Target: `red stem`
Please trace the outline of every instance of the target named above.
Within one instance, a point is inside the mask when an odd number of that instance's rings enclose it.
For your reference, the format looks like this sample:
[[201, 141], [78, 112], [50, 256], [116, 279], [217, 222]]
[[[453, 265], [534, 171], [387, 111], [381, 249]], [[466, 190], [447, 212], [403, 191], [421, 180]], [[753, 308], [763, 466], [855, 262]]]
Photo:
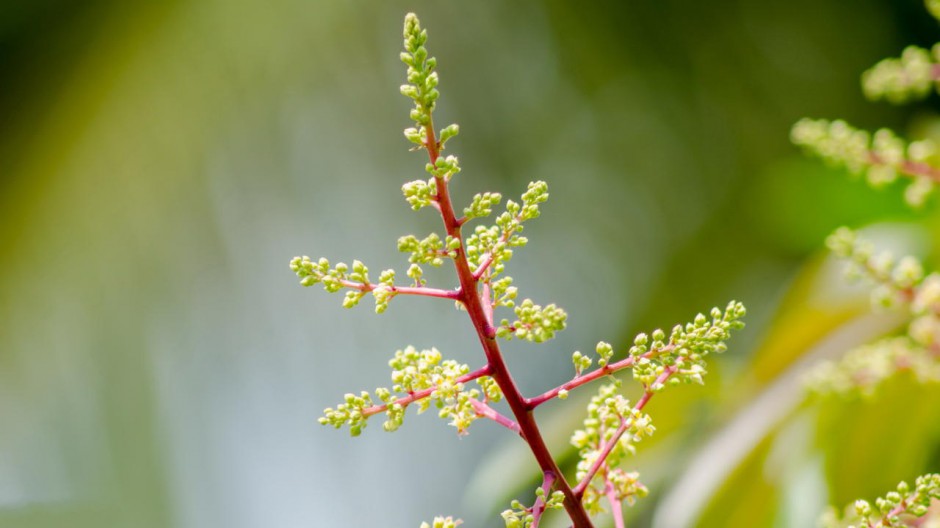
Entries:
[[[437, 187], [437, 201], [447, 234], [461, 242], [453, 261], [460, 284], [459, 299], [464, 305], [474, 326], [490, 368], [490, 375], [499, 386], [519, 426], [521, 435], [528, 444], [543, 474], [549, 472], [558, 476], [558, 488], [565, 495], [564, 506], [575, 528], [594, 528], [579, 498], [575, 496], [570, 486], [564, 478], [544, 440], [530, 408], [514, 381], [501, 353], [496, 339], [494, 326], [488, 321], [477, 286], [477, 282], [467, 260], [459, 221], [455, 214], [449, 193], [447, 179], [435, 176]], [[425, 144], [431, 165], [435, 165], [440, 153], [433, 125], [430, 119], [425, 125], [426, 135]]]

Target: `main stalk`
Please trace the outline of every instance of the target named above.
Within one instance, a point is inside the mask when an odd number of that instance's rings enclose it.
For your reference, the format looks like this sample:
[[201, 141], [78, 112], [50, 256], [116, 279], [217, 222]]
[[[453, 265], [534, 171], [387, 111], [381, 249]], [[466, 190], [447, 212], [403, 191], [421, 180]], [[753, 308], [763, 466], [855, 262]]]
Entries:
[[[551, 473], [557, 476], [556, 487], [564, 494], [564, 506], [575, 528], [594, 528], [581, 502], [564, 477], [542, 437], [532, 411], [515, 383], [500, 351], [494, 326], [488, 319], [481, 300], [477, 282], [466, 258], [460, 224], [455, 214], [445, 178], [436, 176], [437, 192], [437, 201], [447, 234], [461, 242], [454, 259], [455, 267], [460, 286], [460, 301], [464, 304], [476, 331], [490, 368], [490, 375], [499, 386], [520, 428], [520, 434], [529, 446], [543, 474]], [[430, 119], [426, 126], [426, 147], [432, 167], [436, 162], [440, 153], [433, 125]]]

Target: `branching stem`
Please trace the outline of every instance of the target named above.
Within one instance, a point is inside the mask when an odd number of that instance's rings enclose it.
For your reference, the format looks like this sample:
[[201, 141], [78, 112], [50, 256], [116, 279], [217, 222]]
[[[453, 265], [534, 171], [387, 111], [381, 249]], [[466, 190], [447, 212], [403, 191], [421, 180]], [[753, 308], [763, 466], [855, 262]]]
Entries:
[[521, 435], [521, 431], [519, 425], [514, 421], [498, 412], [485, 403], [476, 399], [471, 399], [470, 402], [476, 412], [477, 415], [490, 419], [508, 429], [516, 433]]
[[[472, 275], [475, 280], [479, 280], [495, 260], [495, 255], [493, 251], [489, 251], [479, 265]], [[502, 234], [499, 243], [506, 243], [515, 231], [515, 229], [507, 229]], [[515, 218], [519, 220], [520, 216], [518, 214]]]
[[[393, 402], [398, 404], [404, 407], [416, 401], [430, 396], [438, 388], [436, 386], [411, 393], [407, 396], [398, 399]], [[487, 375], [490, 371], [489, 366], [485, 366], [477, 370], [456, 378], [456, 383], [466, 383]], [[368, 417], [386, 411], [389, 404], [382, 404], [365, 408], [361, 411], [364, 417]]]
[[[461, 233], [461, 225], [456, 216], [449, 193], [447, 178], [435, 176], [437, 191], [436, 201], [440, 207], [440, 211], [447, 235], [460, 241], [454, 263], [460, 285], [459, 298], [467, 310], [488, 361], [491, 376], [501, 389], [519, 427], [521, 436], [528, 444], [542, 472], [550, 472], [558, 477], [557, 487], [564, 495], [564, 506], [575, 528], [593, 528], [592, 523], [583, 505], [564, 478], [544, 440], [530, 408], [514, 381], [505, 362], [496, 339], [496, 331], [486, 314], [478, 287], [478, 279], [469, 266]], [[424, 143], [432, 167], [436, 164], [440, 152], [432, 121], [425, 122], [426, 137]]]
[[[457, 301], [460, 297], [460, 291], [456, 290], [447, 290], [417, 286], [413, 287], [401, 286], [393, 286], [388, 289], [395, 294], [406, 295], [424, 296], [429, 297], [444, 298]], [[344, 279], [339, 281], [344, 287], [361, 291], [362, 292], [370, 292], [383, 285], [382, 284], [368, 283], [363, 283]]]
[[[585, 491], [594, 477], [605, 464], [608, 457], [623, 435], [629, 428], [632, 424], [632, 417], [624, 417], [614, 434], [604, 445], [600, 453], [590, 468], [585, 476], [574, 489], [575, 496], [580, 500], [583, 496]], [[655, 393], [652, 387], [658, 385], [664, 384], [678, 369], [673, 366], [668, 366], [649, 388], [648, 386], [643, 395], [632, 408], [636, 411], [642, 410]]]
[[530, 528], [539, 528], [541, 517], [545, 510], [547, 498], [551, 497], [551, 492], [557, 476], [551, 471], [543, 473], [543, 482], [541, 487], [543, 494], [538, 498], [533, 506], [531, 511], [533, 518]]
[[611, 482], [608, 479], [605, 484], [605, 494], [609, 502], [615, 528], [624, 528], [625, 526], [622, 510], [622, 505], [616, 494], [616, 490]]
[[561, 391], [568, 391], [591, 382], [602, 377], [607, 376], [622, 370], [633, 367], [634, 363], [641, 358], [651, 358], [661, 354], [670, 352], [675, 349], [674, 345], [668, 345], [661, 348], [652, 350], [639, 356], [632, 356], [579, 376], [563, 384], [540, 395], [526, 400], [526, 404], [529, 409], [533, 409], [544, 403], [557, 397]]
[[[893, 165], [898, 172], [910, 177], [923, 177], [932, 180], [936, 183], [940, 183], [940, 168], [934, 167], [927, 163], [904, 160], [894, 165]], [[874, 165], [887, 165], [888, 163], [880, 156], [874, 152], [868, 152], [869, 162]]]

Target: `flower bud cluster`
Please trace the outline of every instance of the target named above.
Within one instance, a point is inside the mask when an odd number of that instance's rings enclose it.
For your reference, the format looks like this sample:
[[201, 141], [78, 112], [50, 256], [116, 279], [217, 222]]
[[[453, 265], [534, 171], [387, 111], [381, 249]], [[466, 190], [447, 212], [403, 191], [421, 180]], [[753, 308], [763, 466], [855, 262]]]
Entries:
[[515, 300], [518, 294], [518, 288], [511, 286], [513, 281], [512, 277], [507, 276], [491, 282], [490, 286], [492, 293], [494, 307], [499, 306], [510, 308], [515, 307]]
[[676, 370], [668, 380], [668, 384], [692, 383], [703, 384], [703, 377], [706, 373], [705, 359], [708, 354], [724, 352], [727, 348], [725, 341], [730, 338], [730, 331], [743, 328], [744, 324], [740, 319], [745, 316], [746, 310], [742, 303], [731, 301], [723, 311], [714, 307], [710, 312], [710, 318], [701, 313], [696, 316], [693, 322], [674, 326], [667, 340], [665, 332], [659, 328], [650, 335], [643, 333], [637, 335], [628, 353], [636, 359], [633, 369], [633, 376], [650, 390], [657, 391], [664, 387], [656, 381], [668, 368]]
[[905, 481], [900, 482], [894, 490], [875, 500], [875, 504], [860, 499], [845, 507], [841, 517], [838, 511], [832, 509], [821, 518], [819, 524], [820, 528], [851, 528], [864, 526], [870, 528], [901, 528], [918, 525], [911, 518], [923, 517], [930, 509], [932, 500], [940, 499], [940, 474], [928, 474], [917, 477], [913, 490]]
[[467, 220], [488, 216], [492, 213], [492, 208], [499, 204], [502, 199], [502, 195], [498, 193], [485, 192], [487, 193], [479, 193], [474, 196], [472, 200], [471, 205], [464, 209], [464, 214]]
[[[470, 371], [468, 366], [452, 360], [442, 360], [442, 354], [435, 348], [420, 351], [410, 346], [403, 350], [396, 351], [395, 357], [389, 361], [392, 372], [393, 391], [400, 394], [410, 394], [426, 389], [434, 389], [428, 397], [418, 400], [418, 414], [425, 412], [433, 403], [438, 410], [440, 418], [449, 418], [460, 434], [465, 433], [466, 429], [478, 417], [469, 399], [479, 398], [481, 392], [477, 389], [465, 390], [464, 384], [456, 379]], [[389, 431], [397, 429], [403, 421], [404, 413], [393, 415], [387, 413], [388, 418], [384, 428]]]
[[290, 268], [301, 280], [301, 285], [307, 287], [320, 283], [327, 292], [334, 293], [346, 288], [351, 288], [346, 293], [343, 302], [343, 308], [351, 308], [357, 305], [363, 296], [371, 291], [375, 299], [377, 314], [385, 311], [391, 298], [395, 296], [394, 283], [395, 272], [391, 270], [383, 270], [378, 284], [371, 284], [368, 275], [368, 268], [361, 262], [357, 260], [353, 262], [351, 272], [348, 265], [342, 262], [331, 268], [328, 259], [321, 258], [315, 263], [307, 256], [293, 258], [290, 262]]
[[816, 394], [836, 394], [844, 396], [871, 396], [881, 383], [900, 372], [910, 372], [919, 382], [940, 382], [940, 358], [936, 351], [940, 341], [940, 274], [935, 272], [925, 277], [923, 267], [917, 259], [907, 256], [897, 260], [888, 252], [875, 252], [872, 244], [860, 238], [853, 230], [842, 227], [829, 237], [827, 244], [836, 255], [849, 261], [848, 273], [853, 277], [865, 276], [877, 282], [872, 294], [872, 305], [881, 308], [906, 308], [912, 318], [906, 335], [881, 340], [853, 350], [837, 361], [825, 361], [813, 368], [805, 378], [807, 386]]
[[859, 173], [869, 165], [869, 152], [870, 136], [867, 131], [855, 129], [842, 120], [828, 121], [823, 119], [815, 120], [804, 118], [797, 122], [791, 129], [791, 140], [797, 145], [805, 148], [813, 153], [818, 155], [830, 164], [838, 166], [845, 165], [852, 173]]
[[420, 240], [413, 235], [409, 235], [403, 236], [398, 239], [398, 251], [405, 253], [410, 253], [409, 262], [416, 264], [429, 264], [435, 267], [440, 267], [444, 262], [444, 258], [454, 258], [456, 255], [456, 249], [459, 248], [459, 240], [448, 236], [446, 242], [442, 240], [437, 233], [432, 233]]
[[[419, 128], [429, 125], [431, 121], [431, 113], [440, 94], [436, 88], [439, 81], [438, 76], [435, 71], [436, 59], [428, 56], [428, 52], [425, 46], [428, 37], [427, 31], [422, 29], [416, 15], [410, 13], [406, 16], [403, 33], [405, 51], [401, 53], [400, 58], [407, 66], [407, 76], [408, 84], [401, 86], [401, 93], [415, 101], [415, 107], [411, 113], [411, 117]], [[414, 135], [420, 137], [424, 135], [419, 133]], [[413, 137], [406, 132], [406, 136]]]
[[[427, 40], [427, 32], [421, 28], [420, 23], [416, 15], [409, 13], [406, 17], [403, 31], [405, 51], [400, 54], [400, 58], [407, 66], [407, 84], [400, 86], [401, 93], [414, 101], [415, 106], [410, 113], [410, 117], [415, 123], [415, 127], [405, 129], [404, 134], [409, 141], [424, 148], [428, 148], [428, 128], [432, 123], [431, 116], [440, 94], [437, 88], [440, 78], [435, 70], [437, 62], [435, 58], [429, 57], [425, 44]], [[449, 168], [439, 166], [428, 169], [435, 175], [447, 179], [458, 171], [456, 158], [448, 157], [446, 164]], [[440, 138], [434, 148], [443, 149], [446, 142], [459, 133], [458, 125], [452, 124], [440, 130]]]
[[503, 394], [497, 382], [491, 376], [482, 376], [476, 380], [477, 384], [481, 387], [486, 401], [497, 403], [503, 399]]
[[417, 180], [406, 183], [402, 187], [402, 192], [407, 202], [411, 205], [412, 209], [416, 211], [431, 205], [436, 202], [437, 196], [437, 185], [435, 179], [432, 178], [426, 181], [422, 180]]
[[622, 425], [626, 425], [626, 431], [616, 442], [603, 464], [603, 469], [597, 473], [585, 492], [583, 502], [587, 510], [593, 514], [602, 511], [599, 500], [605, 493], [605, 488], [608, 482], [614, 485], [619, 500], [632, 500], [646, 495], [646, 489], [638, 480], [638, 474], [625, 472], [618, 467], [627, 454], [635, 454], [635, 443], [646, 437], [651, 436], [655, 430], [650, 416], [632, 407], [631, 402], [618, 393], [619, 383], [609, 383], [601, 386], [597, 395], [592, 398], [587, 408], [588, 414], [583, 423], [583, 428], [575, 431], [571, 438], [571, 444], [579, 451], [579, 461], [577, 465], [577, 480], [583, 480], [601, 455], [605, 446], [612, 441], [617, 431]]
[[510, 324], [509, 319], [503, 319], [496, 332], [497, 336], [509, 340], [514, 337], [532, 342], [540, 343], [552, 339], [558, 331], [564, 330], [566, 326], [567, 315], [565, 311], [552, 303], [544, 307], [535, 304], [531, 299], [526, 299], [513, 308], [518, 319]]
[[590, 356], [582, 354], [580, 351], [575, 351], [572, 355], [572, 362], [574, 366], [575, 372], [576, 377], [580, 376], [582, 373], [590, 368], [593, 362], [593, 360]]
[[365, 427], [368, 417], [363, 411], [374, 404], [369, 392], [364, 391], [358, 396], [351, 393], [345, 394], [344, 401], [335, 408], [325, 408], [324, 415], [317, 420], [322, 425], [331, 425], [337, 429], [345, 425], [349, 426], [351, 436], [359, 436]]
[[925, 98], [937, 85], [937, 63], [940, 57], [940, 46], [935, 45], [932, 52], [917, 46], [909, 46], [904, 50], [899, 58], [884, 59], [862, 74], [862, 85], [865, 96], [872, 100], [884, 99], [895, 104]]
[[368, 283], [368, 269], [358, 260], [353, 261], [353, 271], [349, 274], [349, 266], [341, 262], [332, 268], [327, 258], [321, 258], [315, 263], [307, 256], [295, 257], [290, 261], [290, 267], [301, 280], [301, 285], [307, 287], [318, 283], [322, 283], [326, 291], [332, 293], [339, 292], [344, 286], [343, 281], [347, 280], [362, 283]]
[[921, 206], [934, 188], [937, 171], [935, 167], [938, 162], [936, 144], [928, 139], [907, 143], [888, 129], [880, 129], [873, 136], [866, 131], [857, 129], [840, 120], [835, 121], [802, 119], [794, 125], [791, 131], [791, 139], [794, 143], [819, 156], [832, 166], [844, 166], [857, 175], [865, 170], [870, 186], [880, 187], [893, 182], [900, 173], [910, 176], [912, 181], [905, 190], [905, 200], [912, 206]]
[[443, 157], [438, 157], [434, 164], [430, 163], [426, 164], [426, 171], [436, 178], [440, 178], [448, 182], [452, 176], [460, 172], [459, 161], [457, 156], [449, 156]]
[[[391, 379], [394, 384], [392, 388], [379, 387], [375, 391], [375, 397], [383, 403], [383, 407], [375, 407], [372, 396], [366, 391], [359, 395], [347, 394], [344, 401], [335, 408], [327, 408], [319, 420], [321, 424], [333, 426], [338, 429], [345, 425], [349, 426], [351, 435], [358, 436], [365, 427], [368, 417], [384, 410], [387, 418], [382, 427], [389, 432], [397, 430], [403, 423], [406, 407], [416, 402], [419, 415], [429, 409], [433, 403], [441, 418], [449, 419], [451, 424], [457, 428], [459, 434], [464, 434], [471, 423], [479, 418], [471, 402], [480, 398], [481, 389], [466, 389], [465, 384], [458, 379], [470, 372], [469, 366], [450, 360], [443, 360], [442, 355], [436, 348], [420, 351], [410, 346], [396, 352], [388, 364], [392, 369]], [[492, 377], [482, 376], [476, 380], [488, 401], [499, 402], [502, 398], [502, 392]], [[426, 391], [426, 396], [414, 398], [415, 393]]]
[[[872, 293], [872, 303], [875, 307], [890, 308], [897, 306], [911, 299], [914, 291], [924, 279], [924, 268], [915, 257], [907, 256], [897, 260], [890, 251], [875, 252], [873, 244], [859, 237], [856, 232], [846, 227], [841, 227], [828, 237], [826, 244], [834, 254], [849, 261], [845, 272], [851, 278], [867, 277], [878, 284]], [[927, 302], [925, 297], [918, 304], [923, 304]]]
[[881, 340], [852, 350], [836, 361], [823, 361], [810, 370], [805, 377], [805, 382], [811, 391], [821, 396], [836, 395], [847, 397], [869, 397], [873, 395], [880, 384], [901, 372], [908, 372], [920, 383], [940, 382], [940, 363], [934, 354], [907, 336], [900, 336]]
[[[871, 294], [876, 307], [907, 307], [912, 318], [907, 335], [883, 339], [851, 351], [838, 361], [822, 362], [806, 376], [807, 384], [815, 393], [870, 396], [883, 381], [902, 371], [908, 371], [921, 382], [940, 382], [940, 358], [937, 354], [940, 332], [940, 275], [933, 273], [926, 276], [922, 264], [913, 257], [896, 258], [888, 252], [875, 253], [873, 246], [846, 228], [839, 228], [826, 242], [836, 255], [849, 260], [849, 275], [866, 276], [878, 283]], [[907, 143], [888, 130], [880, 130], [872, 136], [843, 122], [803, 119], [794, 126], [791, 135], [793, 142], [819, 155], [832, 164], [843, 165], [856, 174], [866, 169], [869, 182], [873, 187], [890, 183], [901, 173], [914, 179], [905, 192], [905, 201], [914, 206], [922, 205], [940, 177], [936, 144], [928, 140]], [[932, 501], [940, 497], [940, 475], [919, 476], [912, 491], [905, 481], [873, 504], [863, 500], [856, 501], [841, 514], [833, 509], [820, 519], [820, 526], [831, 528], [864, 526], [870, 528], [913, 526], [910, 516], [920, 517], [927, 513]], [[900, 58], [883, 60], [867, 71], [862, 78], [864, 93], [871, 99], [886, 99], [894, 104], [922, 98], [938, 87], [940, 75], [940, 44], [931, 51], [912, 46], [905, 49]], [[940, 20], [940, 0], [926, 0], [927, 9]]]
[[[504, 510], [501, 515], [505, 523], [506, 528], [528, 528], [534, 524], [535, 516], [531, 507], [525, 507], [519, 500], [512, 500], [511, 505], [511, 509]], [[559, 509], [563, 508], [564, 494], [560, 491], [555, 491], [545, 500], [545, 490], [539, 486], [535, 492], [537, 501], [540, 500], [546, 501], [544, 505], [545, 510], [552, 509]]]
[[[583, 354], [579, 351], [575, 351], [572, 355], [572, 361], [575, 371], [575, 378], [579, 377], [582, 373], [590, 368], [594, 360], [590, 356]], [[613, 347], [608, 343], [602, 341], [597, 343], [595, 350], [599, 357], [597, 362], [598, 366], [602, 368], [608, 365], [614, 352]]]
[[439, 516], [434, 518], [432, 525], [424, 521], [420, 526], [420, 528], [455, 528], [463, 523], [461, 519], [454, 520], [451, 516], [445, 517]]
[[[528, 239], [519, 234], [523, 229], [523, 223], [540, 215], [539, 205], [548, 199], [547, 184], [542, 181], [529, 182], [527, 190], [522, 196], [522, 203], [520, 204], [512, 200], [507, 201], [505, 211], [497, 217], [495, 225], [489, 226], [477, 226], [472, 234], [467, 239], [466, 253], [469, 264], [476, 269], [488, 259], [492, 260], [488, 269], [490, 279], [503, 272], [506, 264], [513, 256], [513, 248], [526, 246]], [[477, 195], [469, 207], [464, 210], [469, 217], [488, 215], [502, 197], [498, 195], [491, 195], [487, 201], [486, 195]]]

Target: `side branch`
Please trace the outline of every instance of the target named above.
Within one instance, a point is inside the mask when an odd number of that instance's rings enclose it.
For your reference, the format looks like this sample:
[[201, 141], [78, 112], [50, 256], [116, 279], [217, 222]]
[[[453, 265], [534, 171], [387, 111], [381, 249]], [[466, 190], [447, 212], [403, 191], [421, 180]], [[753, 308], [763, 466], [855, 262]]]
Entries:
[[513, 420], [503, 415], [482, 401], [475, 399], [470, 399], [470, 402], [478, 416], [484, 417], [492, 420], [498, 424], [522, 436], [520, 426]]
[[[894, 166], [898, 173], [911, 177], [921, 177], [930, 179], [936, 183], [940, 183], [940, 169], [924, 162], [919, 162], [907, 160], [902, 160]], [[868, 154], [868, 161], [874, 165], [890, 165], [888, 162], [875, 152], [871, 151]]]
[[[606, 459], [633, 422], [632, 418], [624, 418], [612, 437], [607, 442], [585, 476], [573, 490], [574, 494], [580, 500], [592, 480], [606, 463]], [[651, 387], [664, 384], [678, 369], [673, 366], [668, 366], [664, 371], [646, 391], [633, 407], [634, 411], [639, 411], [643, 409], [655, 393]]]
[[[488, 268], [492, 265], [495, 259], [495, 255], [493, 251], [487, 252], [485, 258], [480, 263], [476, 270], [473, 271], [472, 275], [475, 281], [480, 280], [486, 272]], [[502, 235], [497, 245], [507, 243], [516, 230], [514, 229], [507, 229]], [[522, 216], [518, 214], [515, 218], [517, 220]]]
[[602, 377], [607, 376], [622, 370], [633, 367], [636, 361], [641, 358], [651, 358], [664, 353], [670, 352], [674, 350], [674, 345], [668, 345], [662, 348], [652, 350], [639, 356], [632, 356], [617, 362], [609, 364], [583, 375], [577, 377], [563, 384], [540, 395], [532, 398], [526, 399], [526, 404], [529, 409], [533, 409], [544, 403], [557, 397], [561, 391], [568, 391], [591, 382]]
[[611, 512], [614, 522], [615, 528], [625, 528], [623, 517], [621, 501], [617, 497], [616, 489], [609, 479], [605, 484], [605, 494], [610, 504]]
[[[396, 295], [409, 295], [442, 298], [453, 300], [458, 300], [461, 296], [460, 290], [445, 290], [420, 286], [416, 287], [398, 286], [389, 286], [388, 291]], [[366, 293], [371, 292], [377, 288], [382, 287], [384, 284], [364, 283], [353, 281], [343, 279], [339, 281], [344, 287], [357, 290]]]
[[543, 493], [538, 497], [531, 511], [533, 518], [530, 528], [539, 528], [541, 518], [546, 508], [547, 498], [551, 496], [551, 491], [557, 476], [552, 471], [548, 471], [544, 473], [542, 486], [541, 487]]
[[[365, 418], [386, 411], [391, 404], [398, 404], [404, 407], [416, 401], [430, 396], [437, 388], [437, 386], [411, 393], [407, 396], [398, 399], [388, 404], [379, 405], [363, 408], [361, 413]], [[487, 364], [486, 366], [459, 377], [455, 380], [459, 383], [466, 383], [490, 374], [490, 368]]]

